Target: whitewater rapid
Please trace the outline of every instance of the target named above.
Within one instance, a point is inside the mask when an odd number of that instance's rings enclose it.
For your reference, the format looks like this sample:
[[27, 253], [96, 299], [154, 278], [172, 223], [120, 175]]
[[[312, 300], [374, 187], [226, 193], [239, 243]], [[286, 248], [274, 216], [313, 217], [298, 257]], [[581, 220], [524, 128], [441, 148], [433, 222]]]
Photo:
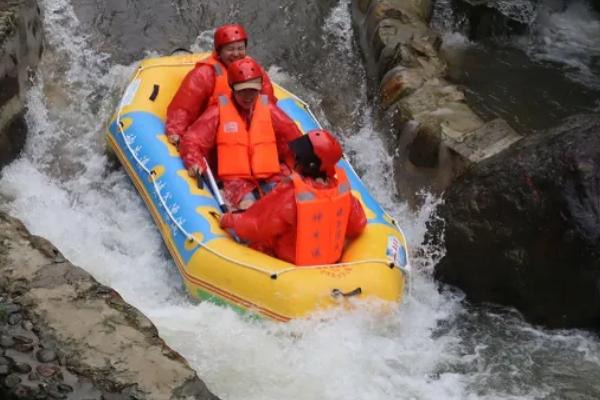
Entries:
[[[182, 354], [214, 393], [223, 399], [422, 399], [528, 399], [556, 392], [556, 388], [537, 377], [510, 381], [512, 367], [526, 374], [533, 368], [524, 354], [533, 354], [539, 347], [555, 345], [577, 355], [571, 362], [587, 361], [594, 373], [599, 368], [598, 342], [587, 333], [571, 332], [552, 334], [530, 327], [517, 316], [505, 319], [504, 313], [483, 311], [477, 318], [463, 305], [460, 293], [440, 292], [432, 278], [432, 269], [444, 250], [421, 245], [427, 229], [426, 222], [434, 211], [437, 200], [425, 194], [422, 208], [413, 212], [395, 197], [394, 180], [390, 173], [393, 159], [375, 128], [363, 85], [361, 97], [356, 100], [355, 130], [341, 137], [353, 163], [376, 198], [398, 220], [409, 240], [413, 262], [412, 297], [393, 313], [382, 317], [365, 305], [352, 312], [329, 312], [286, 324], [254, 320], [210, 303], [194, 303], [185, 295], [180, 277], [146, 208], [122, 169], [108, 161], [104, 151], [104, 129], [135, 66], [114, 64], [107, 55], [93, 49], [68, 0], [40, 0], [44, 12], [47, 47], [34, 84], [27, 97], [27, 121], [30, 132], [22, 156], [2, 171], [0, 182], [3, 209], [22, 220], [33, 234], [41, 235], [55, 244], [69, 260], [85, 269], [102, 283], [112, 287], [151, 319], [168, 345]], [[348, 1], [343, 0], [330, 12], [324, 32], [341, 54], [357, 54], [353, 41], [347, 39], [351, 26]], [[298, 88], [307, 101], [318, 104], [319, 94], [302, 87], [302, 82], [278, 66], [270, 66], [273, 81]], [[505, 342], [494, 321], [504, 321], [518, 351], [507, 361], [489, 350]], [[198, 50], [207, 50], [209, 32], [203, 32], [191, 46]], [[327, 111], [316, 108], [317, 115], [325, 116]], [[356, 59], [346, 61], [339, 62], [356, 65]]]

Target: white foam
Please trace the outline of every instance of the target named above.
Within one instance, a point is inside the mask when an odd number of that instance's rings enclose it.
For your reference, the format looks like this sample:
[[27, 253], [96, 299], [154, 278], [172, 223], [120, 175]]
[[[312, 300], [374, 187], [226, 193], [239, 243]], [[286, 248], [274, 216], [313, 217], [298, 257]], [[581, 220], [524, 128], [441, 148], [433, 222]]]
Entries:
[[[461, 343], [464, 337], [452, 324], [454, 316], [465, 312], [458, 296], [439, 293], [431, 274], [444, 249], [421, 245], [427, 229], [425, 224], [439, 200], [426, 195], [425, 204], [417, 213], [412, 212], [394, 197], [393, 158], [373, 126], [372, 111], [368, 108], [364, 85], [353, 116], [359, 129], [344, 136], [344, 145], [375, 197], [400, 223], [408, 237], [416, 272], [413, 278], [413, 299], [383, 318], [373, 305], [365, 305], [352, 312], [331, 312], [287, 324], [249, 320], [228, 309], [209, 303], [193, 304], [183, 292], [180, 278], [172, 261], [165, 251], [159, 234], [142, 202], [123, 171], [109, 169], [100, 138], [130, 76], [133, 66], [112, 65], [106, 55], [93, 53], [67, 0], [41, 0], [40, 4], [44, 9], [48, 46], [35, 86], [29, 93], [27, 119], [31, 131], [22, 157], [3, 170], [0, 180], [0, 194], [6, 201], [2, 207], [21, 219], [32, 232], [48, 238], [72, 261], [118, 291], [128, 301], [150, 317], [167, 343], [183, 355], [212, 390], [222, 399], [428, 399], [531, 398], [532, 393], [547, 393], [534, 388], [509, 396], [501, 388], [488, 387], [494, 372], [485, 368], [480, 372], [469, 368], [480, 353], [466, 349]], [[594, 363], [595, 342], [590, 338], [573, 340]], [[280, 76], [301, 88], [301, 80], [280, 71]], [[344, 27], [339, 34], [334, 45], [347, 46]], [[332, 14], [348, 5], [348, 0], [342, 0]], [[495, 368], [494, 359], [486, 358], [481, 361]], [[484, 327], [476, 325], [468, 328], [479, 334]], [[486, 341], [493, 344], [495, 339], [492, 332]], [[440, 323], [451, 325], [440, 332]], [[540, 338], [545, 344], [554, 339]]]
[[530, 35], [520, 40], [520, 44], [534, 60], [549, 61], [564, 65], [568, 76], [572, 79], [600, 89], [600, 78], [595, 70], [599, 67], [594, 65], [600, 56], [600, 16], [591, 10], [590, 5], [582, 0], [577, 0], [567, 4], [564, 10], [556, 10], [550, 1], [543, 2], [539, 5], [538, 16], [532, 25]]
[[334, 7], [326, 19], [324, 26], [324, 32], [332, 37], [338, 51], [347, 53], [353, 51], [353, 31], [351, 21], [350, 8], [351, 6], [350, 1], [344, 1], [342, 0]]
[[193, 52], [205, 52], [212, 51], [213, 47], [214, 28], [209, 30], [205, 30], [200, 32], [191, 46], [190, 49]]
[[511, 19], [528, 25], [536, 16], [536, 5], [530, 0], [498, 0], [489, 4], [501, 13]]

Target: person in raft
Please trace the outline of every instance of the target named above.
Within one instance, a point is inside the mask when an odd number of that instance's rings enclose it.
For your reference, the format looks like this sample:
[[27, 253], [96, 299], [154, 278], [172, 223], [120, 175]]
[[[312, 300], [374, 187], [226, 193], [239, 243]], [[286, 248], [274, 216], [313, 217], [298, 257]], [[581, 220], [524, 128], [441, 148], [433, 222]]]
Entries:
[[342, 150], [338, 141], [327, 130], [314, 130], [289, 143], [295, 168], [288, 178], [282, 180], [272, 191], [252, 205], [248, 210], [242, 213], [226, 213], [221, 217], [220, 226], [250, 245], [250, 247], [299, 266], [330, 264], [338, 262], [342, 254], [346, 239], [351, 239], [360, 235], [366, 226], [366, 217], [360, 202], [351, 193], [351, 187], [344, 170], [336, 166], [342, 155]]
[[185, 166], [192, 177], [202, 173], [207, 167], [205, 159], [209, 160], [211, 166], [217, 165], [216, 177], [223, 182], [223, 196], [228, 206], [234, 209], [246, 209], [266, 190], [291, 172], [283, 162], [289, 155], [288, 142], [301, 136], [301, 132], [295, 123], [276, 105], [268, 100], [268, 96], [260, 93], [263, 86], [263, 71], [260, 65], [249, 57], [230, 63], [227, 74], [232, 93], [219, 96], [217, 104], [211, 105], [188, 129], [180, 141], [179, 151]]
[[[228, 84], [227, 68], [234, 61], [244, 58], [246, 54], [248, 35], [241, 24], [227, 24], [216, 28], [214, 35], [214, 50], [209, 57], [197, 63], [195, 67], [187, 74], [167, 109], [166, 128], [166, 134], [170, 143], [178, 145], [181, 138], [189, 127], [205, 110], [209, 104], [214, 104], [219, 96], [229, 94], [231, 90]], [[261, 70], [262, 76], [262, 82], [261, 93], [267, 95], [270, 101], [276, 102], [271, 82], [265, 71]]]

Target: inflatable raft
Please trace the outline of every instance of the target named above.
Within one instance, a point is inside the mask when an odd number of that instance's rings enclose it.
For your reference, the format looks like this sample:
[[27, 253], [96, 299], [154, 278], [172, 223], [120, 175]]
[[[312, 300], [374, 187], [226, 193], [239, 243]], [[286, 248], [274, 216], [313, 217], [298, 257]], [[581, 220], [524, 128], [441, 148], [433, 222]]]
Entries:
[[[314, 311], [337, 305], [352, 303], [348, 299], [377, 299], [389, 302], [402, 302], [410, 268], [405, 237], [395, 222], [374, 200], [348, 162], [344, 158], [338, 165], [344, 168], [352, 186], [353, 194], [361, 201], [368, 219], [368, 225], [361, 236], [348, 244], [339, 264], [299, 267], [256, 251], [234, 241], [218, 224], [219, 205], [208, 185], [200, 189], [195, 180], [189, 177], [175, 147], [168, 143], [164, 130], [167, 107], [187, 72], [199, 61], [209, 54], [186, 54], [144, 60], [140, 63], [121, 100], [107, 133], [108, 142], [118, 157], [149, 209], [184, 281], [187, 290], [193, 297], [231, 306], [240, 311], [251, 312], [280, 322], [305, 316]], [[306, 132], [319, 126], [307, 105], [291, 93], [274, 84], [279, 106]]]

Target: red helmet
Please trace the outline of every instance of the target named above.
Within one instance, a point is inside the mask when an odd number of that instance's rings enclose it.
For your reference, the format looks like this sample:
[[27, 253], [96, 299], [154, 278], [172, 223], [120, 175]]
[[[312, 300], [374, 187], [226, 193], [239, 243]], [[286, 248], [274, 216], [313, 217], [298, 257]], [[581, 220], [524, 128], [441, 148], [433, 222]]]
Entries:
[[339, 142], [329, 131], [322, 129], [317, 129], [308, 132], [307, 135], [313, 147], [314, 152], [321, 162], [321, 171], [332, 172], [337, 163], [343, 155], [342, 147]]
[[238, 24], [226, 24], [219, 27], [215, 30], [214, 37], [214, 48], [217, 53], [222, 46], [230, 43], [239, 41], [244, 40], [247, 44], [247, 34], [245, 30], [242, 25]]
[[230, 86], [240, 83], [260, 78], [262, 79], [262, 68], [255, 60], [247, 56], [242, 59], [232, 62], [229, 66], [227, 70], [228, 76], [228, 82]]
[[290, 141], [288, 145], [293, 155], [296, 165], [301, 171], [302, 175], [312, 176], [316, 176], [320, 175], [324, 172], [331, 177], [335, 172], [335, 165], [341, 158], [343, 154], [341, 146], [335, 137], [328, 131], [320, 129], [310, 131], [305, 135]]

